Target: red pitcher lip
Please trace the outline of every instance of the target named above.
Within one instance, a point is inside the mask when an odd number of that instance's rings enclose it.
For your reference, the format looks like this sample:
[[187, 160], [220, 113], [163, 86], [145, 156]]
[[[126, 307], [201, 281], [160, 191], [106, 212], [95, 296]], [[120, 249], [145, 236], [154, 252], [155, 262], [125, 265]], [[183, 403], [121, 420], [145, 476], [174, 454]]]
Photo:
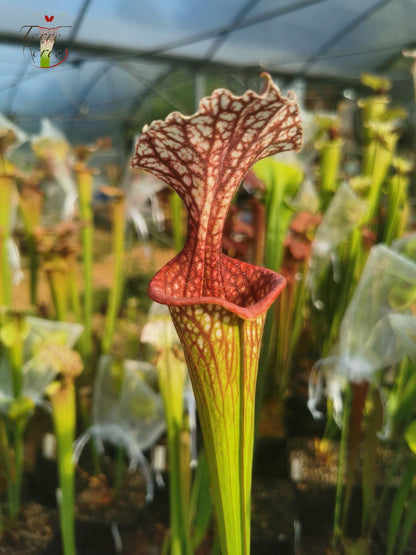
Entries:
[[[222, 255], [222, 261], [227, 263], [229, 268], [233, 263], [235, 268], [241, 271], [239, 275], [244, 277], [245, 288], [239, 287], [237, 291], [230, 286], [229, 290], [224, 292], [224, 296], [186, 296], [183, 291], [174, 288], [178, 285], [174, 278], [177, 274], [176, 264], [178, 256], [165, 265], [154, 277], [149, 284], [148, 293], [151, 298], [158, 303], [173, 306], [188, 306], [200, 304], [215, 304], [223, 307], [245, 320], [253, 320], [265, 313], [287, 284], [284, 276], [271, 270], [247, 263]], [[232, 277], [225, 272], [225, 282], [230, 284]]]

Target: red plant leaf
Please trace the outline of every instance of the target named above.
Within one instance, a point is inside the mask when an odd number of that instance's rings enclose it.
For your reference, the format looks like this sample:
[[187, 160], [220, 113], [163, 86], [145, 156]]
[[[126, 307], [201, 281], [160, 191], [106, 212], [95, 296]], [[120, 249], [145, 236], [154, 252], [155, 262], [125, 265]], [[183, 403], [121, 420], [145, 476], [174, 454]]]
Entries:
[[167, 304], [190, 304], [201, 298], [206, 302], [220, 302], [225, 306], [230, 304], [245, 308], [256, 304], [279, 283], [279, 291], [284, 285], [283, 278], [272, 272], [237, 261], [222, 254], [222, 233], [230, 203], [240, 183], [253, 164], [260, 159], [287, 150], [300, 150], [302, 133], [297, 104], [293, 96], [283, 98], [269, 75], [265, 74], [266, 86], [261, 94], [250, 91], [239, 97], [234, 96], [226, 89], [217, 89], [211, 96], [201, 100], [199, 110], [196, 114], [186, 117], [176, 112], [169, 115], [165, 121], [158, 120], [145, 127], [137, 143], [131, 165], [149, 171], [172, 187], [182, 198], [188, 210], [188, 237], [184, 248], [152, 281], [148, 292], [154, 300]]

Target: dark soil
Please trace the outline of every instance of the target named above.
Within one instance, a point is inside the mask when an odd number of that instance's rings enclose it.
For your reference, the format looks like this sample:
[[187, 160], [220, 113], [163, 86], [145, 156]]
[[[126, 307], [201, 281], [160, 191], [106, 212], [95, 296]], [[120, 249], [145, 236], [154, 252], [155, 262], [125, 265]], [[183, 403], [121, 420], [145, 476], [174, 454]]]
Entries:
[[51, 541], [57, 517], [56, 511], [52, 511], [34, 502], [30, 502], [21, 509], [18, 521], [15, 526], [6, 529], [0, 543], [0, 555], [37, 555], [43, 552], [50, 541]]

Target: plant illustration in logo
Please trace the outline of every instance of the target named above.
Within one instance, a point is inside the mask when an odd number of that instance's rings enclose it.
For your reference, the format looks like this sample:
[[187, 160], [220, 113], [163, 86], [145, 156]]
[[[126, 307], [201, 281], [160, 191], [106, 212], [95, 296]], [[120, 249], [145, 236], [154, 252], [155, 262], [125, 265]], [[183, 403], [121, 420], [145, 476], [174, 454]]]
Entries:
[[[45, 68], [51, 68], [61, 64], [68, 57], [68, 49], [54, 49], [56, 39], [60, 36], [60, 29], [70, 28], [70, 26], [66, 26], [48, 27], [36, 25], [24, 25], [21, 29], [27, 29], [24, 39], [24, 46], [23, 51], [30, 64], [36, 67]], [[45, 14], [44, 18], [47, 23], [51, 23], [55, 19], [54, 15], [49, 16]]]

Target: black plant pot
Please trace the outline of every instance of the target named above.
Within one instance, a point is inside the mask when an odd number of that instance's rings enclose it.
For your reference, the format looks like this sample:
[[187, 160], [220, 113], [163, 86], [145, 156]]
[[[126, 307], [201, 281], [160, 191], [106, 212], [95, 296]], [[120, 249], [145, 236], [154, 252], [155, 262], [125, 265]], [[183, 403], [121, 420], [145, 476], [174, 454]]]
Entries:
[[287, 538], [272, 539], [268, 538], [259, 538], [253, 537], [251, 541], [251, 553], [254, 555], [294, 555], [294, 550], [292, 542]]
[[[156, 489], [154, 500], [141, 508], [127, 521], [121, 516], [115, 521], [93, 518], [87, 515], [76, 518], [75, 527], [76, 555], [128, 555], [159, 554], [161, 548], [157, 547], [161, 542], [160, 536], [168, 526], [169, 510], [168, 488]], [[61, 530], [57, 521], [55, 531], [51, 541], [41, 555], [63, 555]]]
[[28, 497], [38, 503], [51, 508], [56, 508], [57, 504], [56, 499], [56, 490], [59, 484], [58, 479], [58, 473], [56, 460], [46, 458], [41, 455], [39, 455], [36, 460], [36, 465], [33, 471], [26, 476], [27, 490]]
[[[149, 549], [157, 549], [148, 547], [151, 541], [148, 536], [150, 528], [149, 522], [143, 520], [143, 522], [138, 524], [117, 524], [106, 521], [77, 519], [75, 525], [76, 555], [117, 555], [129, 553], [150, 553]], [[63, 555], [62, 538], [59, 526], [57, 526], [54, 536], [41, 555]]]
[[[117, 551], [110, 523], [105, 522], [83, 521], [76, 521], [76, 541], [77, 555], [96, 555], [100, 554], [107, 555], [117, 555]], [[61, 532], [58, 528], [49, 544], [42, 555], [62, 555], [63, 553]]]
[[289, 471], [287, 447], [287, 438], [260, 437], [255, 442], [253, 462], [253, 479], [259, 478], [264, 479], [272, 479], [276, 478], [285, 479], [289, 479]]

